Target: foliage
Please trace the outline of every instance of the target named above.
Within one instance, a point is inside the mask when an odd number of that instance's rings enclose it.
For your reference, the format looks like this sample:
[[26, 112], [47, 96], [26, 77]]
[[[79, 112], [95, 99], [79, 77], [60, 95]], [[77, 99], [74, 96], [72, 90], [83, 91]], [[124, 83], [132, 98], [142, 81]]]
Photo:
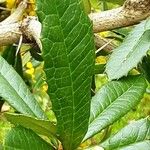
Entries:
[[[5, 49], [0, 57], [0, 102], [2, 102], [1, 111], [5, 109], [8, 103], [11, 107], [2, 117], [8, 121], [3, 128], [9, 126], [9, 130], [6, 134], [4, 139], [0, 144], [4, 149], [8, 150], [15, 149], [34, 150], [62, 149], [66, 150], [83, 149], [130, 150], [137, 149], [150, 150], [150, 121], [148, 117], [150, 110], [146, 110], [146, 115], [140, 114], [136, 111], [138, 121], [134, 121], [133, 111], [136, 109], [139, 111], [137, 106], [148, 89], [150, 76], [149, 71], [149, 44], [150, 18], [137, 25], [133, 30], [125, 28], [108, 32], [101, 33], [101, 35], [114, 39], [115, 44], [121, 44], [111, 53], [100, 53], [95, 56], [94, 36], [92, 30], [92, 24], [87, 15], [92, 9], [97, 9], [97, 5], [103, 7], [102, 10], [109, 9], [105, 6], [115, 7], [123, 2], [117, 0], [110, 4], [111, 1], [85, 0], [67, 0], [63, 1], [55, 0], [36, 0], [37, 13], [39, 20], [42, 24], [41, 43], [42, 41], [42, 58], [38, 48], [33, 46], [22, 46], [18, 54], [16, 56], [16, 49], [13, 45], [3, 48]], [[33, 11], [35, 4], [31, 1], [25, 15], [36, 14]], [[15, 8], [16, 1], [7, 2], [6, 8]], [[143, 111], [148, 102], [142, 101], [140, 111]], [[121, 117], [130, 115], [132, 112], [132, 117], [126, 119]], [[121, 127], [117, 125], [118, 121], [122, 123]], [[7, 125], [9, 121], [13, 126]], [[99, 75], [103, 74], [103, 79]], [[124, 36], [127, 36], [123, 42]], [[96, 59], [96, 65], [93, 64]]]
[[[75, 0], [70, 3], [58, 2], [54, 2], [53, 0], [49, 0], [49, 5], [50, 3], [54, 10], [47, 8], [50, 6], [41, 1], [37, 1], [38, 13], [40, 21], [43, 23], [42, 39], [43, 49], [43, 56], [45, 63], [44, 68], [47, 78], [47, 82], [49, 86], [48, 93], [50, 96], [55, 114], [57, 119], [57, 128], [60, 139], [65, 149], [75, 149], [79, 145], [85, 134], [87, 130], [88, 124], [90, 105], [91, 94], [90, 92], [92, 75], [94, 58], [94, 45], [91, 26], [87, 17], [83, 12], [82, 8], [78, 6], [79, 2]], [[56, 3], [58, 3], [58, 9], [55, 8]], [[71, 9], [72, 13], [69, 13]], [[46, 8], [44, 10], [41, 8]], [[49, 12], [46, 11], [49, 10]], [[47, 18], [47, 20], [44, 19]]]
[[[122, 79], [118, 81], [112, 81], [102, 87], [96, 94], [93, 98], [91, 104], [91, 110], [90, 121], [88, 131], [84, 139], [86, 139], [92, 136], [113, 123], [124, 115], [132, 108], [136, 105], [137, 105], [140, 100], [142, 97], [145, 91], [144, 89], [146, 88], [146, 83], [144, 78], [139, 76], [140, 77], [130, 77]], [[110, 114], [114, 113], [113, 114], [113, 115]]]
[[[111, 56], [109, 61], [107, 64], [106, 68], [106, 72], [108, 75], [109, 79], [118, 79], [123, 76], [127, 74], [130, 70], [137, 66], [137, 65], [142, 59], [146, 54], [149, 49], [150, 46], [149, 43], [150, 26], [149, 19], [148, 19], [144, 21], [136, 27], [135, 28], [125, 40], [123, 44], [115, 50], [115, 51]], [[130, 49], [129, 47], [125, 45], [130, 45]], [[133, 58], [136, 56], [136, 59]], [[134, 40], [134, 41], [132, 40], [133, 38]], [[142, 48], [142, 52], [141, 50]]]
[[6, 134], [6, 139], [4, 143], [4, 148], [5, 150], [16, 149], [25, 149], [32, 150], [34, 146], [35, 149], [45, 149], [45, 150], [49, 149], [53, 149], [50, 144], [49, 144], [46, 142], [40, 137], [31, 130], [23, 128], [24, 127], [14, 127], [16, 128], [12, 128], [9, 132], [7, 136]]
[[[138, 121], [131, 123], [125, 127], [119, 132], [114, 135], [106, 140], [106, 141], [100, 145], [106, 149], [115, 149], [120, 147], [122, 149], [131, 149], [126, 147], [131, 147], [128, 145], [132, 144], [132, 147], [136, 147], [136, 145], [140, 144], [141, 141], [147, 144], [147, 146], [150, 144], [147, 140], [149, 139], [150, 133], [150, 123], [149, 119], [145, 118], [147, 119], [142, 119]], [[145, 148], [145, 150], [149, 147], [143, 147], [142, 149], [144, 150]], [[128, 140], [129, 139], [131, 140]]]

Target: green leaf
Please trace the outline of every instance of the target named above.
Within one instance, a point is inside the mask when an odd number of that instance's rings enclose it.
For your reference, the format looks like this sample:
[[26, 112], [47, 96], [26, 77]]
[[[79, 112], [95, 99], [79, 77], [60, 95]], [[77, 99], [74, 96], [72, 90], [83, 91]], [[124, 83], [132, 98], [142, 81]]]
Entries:
[[150, 55], [148, 55], [144, 57], [142, 61], [142, 63], [140, 63], [138, 67], [139, 69], [148, 81], [150, 84]]
[[47, 136], [48, 137], [57, 135], [56, 134], [56, 128], [54, 124], [54, 123], [51, 122], [47, 120], [42, 120], [35, 118], [20, 114], [5, 113], [5, 118], [6, 116], [7, 120], [16, 125], [20, 125], [26, 128], [31, 129], [35, 132], [39, 134]]
[[31, 130], [23, 128], [24, 127], [15, 127], [10, 130], [6, 136], [4, 143], [4, 150], [34, 150], [32, 149], [37, 150], [52, 150], [54, 149], [50, 144], [45, 141]]
[[[144, 140], [146, 141], [139, 142], [134, 144], [128, 145], [124, 147], [115, 149], [110, 149], [112, 150], [150, 150], [150, 140]], [[90, 147], [83, 150], [109, 150], [109, 149], [105, 149], [100, 146], [97, 145], [97, 146]]]
[[16, 51], [17, 50], [15, 46], [10, 45], [8, 46], [7, 46], [2, 54], [2, 56], [10, 65], [14, 66], [15, 63]]
[[137, 145], [141, 145], [142, 143], [144, 144], [143, 147], [139, 150], [143, 149], [142, 150], [146, 149], [144, 150], [148, 150], [144, 146], [147, 142], [148, 145], [150, 145], [150, 141], [144, 141], [150, 139], [150, 121], [147, 117], [146, 119], [142, 119], [131, 123], [122, 129], [117, 133], [105, 141], [101, 144], [99, 145], [102, 146], [104, 149], [109, 150], [118, 149], [125, 150], [123, 149], [129, 150], [134, 147], [135, 150], [137, 150]]
[[125, 78], [124, 78], [118, 81], [112, 81], [103, 86], [97, 93], [93, 98], [91, 104], [91, 109], [90, 122], [89, 126], [88, 131], [84, 139], [85, 140], [91, 137], [110, 125], [122, 117], [129, 111], [138, 104], [141, 99], [142, 98], [147, 86], [145, 79], [141, 76], [133, 76]]
[[129, 35], [122, 44], [122, 45], [115, 49], [110, 58], [106, 66], [106, 72], [110, 80], [114, 79], [118, 79], [122, 77], [123, 76], [127, 75], [130, 70], [137, 66], [137, 65], [142, 59], [150, 48], [150, 19], [145, 21], [144, 21], [135, 27], [135, 28]]
[[100, 5], [99, 0], [90, 0], [91, 5], [93, 9], [101, 10], [100, 9]]
[[73, 150], [79, 145], [83, 138], [87, 130], [88, 126], [90, 111], [91, 90], [90, 92], [91, 85], [92, 75], [94, 71], [94, 56], [95, 50], [92, 30], [92, 26], [89, 20], [88, 16], [86, 16], [84, 11], [82, 10], [81, 1], [77, 0], [67, 0], [63, 1], [57, 0], [37, 0], [37, 11], [39, 18], [43, 25], [42, 34], [43, 56], [45, 62], [44, 66], [47, 78], [47, 82], [49, 87], [48, 92], [52, 101], [53, 109], [55, 113], [57, 119], [57, 123], [58, 133], [61, 141], [65, 150]]
[[95, 72], [94, 70], [95, 74], [103, 74], [105, 70], [105, 64], [96, 64], [95, 67]]
[[150, 140], [146, 140], [142, 142], [141, 142], [128, 146], [118, 149], [120, 150], [150, 150]]
[[38, 46], [37, 45], [33, 46], [30, 50], [30, 53], [33, 58], [38, 61], [43, 61], [43, 59], [41, 55], [41, 52]]
[[21, 54], [22, 53], [18, 52], [15, 59], [15, 63], [14, 66], [13, 66], [17, 73], [23, 78], [23, 72], [22, 61]]
[[88, 14], [91, 12], [91, 5], [89, 0], [82, 0], [85, 12]]
[[13, 66], [17, 73], [22, 77], [23, 77], [23, 74], [22, 61], [20, 52], [17, 53], [17, 54], [16, 56], [17, 49], [17, 47], [12, 45], [10, 45], [6, 47], [2, 55], [2, 56], [9, 64]]
[[0, 96], [4, 98], [8, 103], [18, 111], [24, 114], [28, 114], [28, 115], [37, 117], [38, 118], [46, 118], [45, 114], [44, 113], [40, 107], [38, 103], [34, 98], [27, 87], [22, 79], [12, 67], [0, 56]]

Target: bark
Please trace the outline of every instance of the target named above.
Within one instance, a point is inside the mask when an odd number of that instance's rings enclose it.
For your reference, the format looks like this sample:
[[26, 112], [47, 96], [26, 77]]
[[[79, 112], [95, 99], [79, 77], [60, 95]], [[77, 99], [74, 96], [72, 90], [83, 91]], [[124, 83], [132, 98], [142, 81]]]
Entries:
[[2, 46], [15, 43], [19, 41], [19, 39], [22, 34], [22, 32], [20, 30], [21, 23], [14, 23], [12, 24], [0, 25], [0, 46]]
[[93, 13], [89, 15], [89, 16], [93, 23], [93, 29], [96, 34], [98, 32], [110, 30], [122, 27], [124, 27], [136, 24], [145, 19], [149, 16], [150, 16], [150, 0], [126, 0], [123, 6], [122, 7], [110, 10], [98, 13]]
[[[119, 8], [114, 9], [98, 13], [93, 13], [89, 15], [89, 16], [93, 23], [93, 30], [96, 34], [98, 32], [110, 30], [122, 27], [128, 26], [139, 23], [140, 21], [146, 19], [149, 15], [150, 17], [150, 0], [126, 0], [123, 6]], [[27, 6], [27, 0], [22, 1], [14, 13], [7, 18], [7, 19], [0, 23], [0, 46], [5, 45], [16, 43], [18, 43], [20, 36], [22, 36], [27, 39], [35, 41], [42, 50], [41, 42], [40, 41], [41, 25], [39, 21], [34, 17], [29, 17], [20, 21], [20, 19]], [[95, 41], [98, 45], [103, 45], [104, 40], [99, 40], [99, 42]], [[101, 44], [100, 41], [101, 41], [103, 42]]]
[[[41, 23], [38, 21], [36, 17], [28, 17], [22, 20], [21, 18], [22, 18], [24, 12], [27, 7], [27, 0], [24, 0], [24, 1], [20, 3], [18, 7], [13, 14], [10, 15], [10, 16], [0, 23], [0, 46], [8, 45], [9, 44], [18, 43], [21, 36], [27, 41], [31, 41], [36, 42], [40, 49], [42, 49], [42, 46], [40, 40], [41, 27]], [[21, 20], [23, 21], [20, 21]]]

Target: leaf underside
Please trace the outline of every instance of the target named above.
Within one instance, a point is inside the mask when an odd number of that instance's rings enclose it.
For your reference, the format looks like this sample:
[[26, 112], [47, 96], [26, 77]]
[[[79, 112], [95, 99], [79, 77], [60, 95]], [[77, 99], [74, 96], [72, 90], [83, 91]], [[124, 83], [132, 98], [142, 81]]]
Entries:
[[150, 19], [147, 19], [135, 27], [135, 28], [129, 35], [121, 45], [117, 48], [116, 48], [110, 57], [110, 58], [106, 66], [106, 72], [110, 80], [117, 79], [121, 78], [122, 76], [126, 76], [130, 70], [137, 66], [138, 64], [147, 53], [148, 50], [150, 50]]
[[121, 150], [150, 150], [150, 140], [144, 140], [146, 141], [136, 143], [136, 144], [131, 145], [118, 149]]
[[36, 101], [31, 93], [22, 79], [17, 73], [5, 60], [5, 59], [0, 56], [0, 96], [4, 98], [9, 104], [19, 112], [25, 114], [27, 114], [31, 116], [43, 119], [47, 117], [45, 115], [44, 113], [40, 107], [37, 101]]
[[19, 114], [5, 113], [5, 118], [6, 116], [7, 120], [16, 125], [20, 125], [28, 129], [32, 129], [35, 132], [39, 134], [44, 135], [48, 137], [51, 137], [49, 136], [53, 137], [56, 133], [55, 125], [51, 122], [47, 120], [43, 120], [35, 118], [25, 115]]
[[90, 105], [91, 95], [90, 90], [91, 84], [92, 74], [94, 70], [94, 43], [93, 38], [92, 27], [88, 17], [87, 17], [82, 9], [81, 1], [77, 0], [67, 0], [63, 1], [57, 0], [37, 0], [37, 12], [39, 19], [43, 25], [42, 34], [43, 56], [45, 63], [44, 68], [46, 73], [48, 86], [49, 86], [48, 93], [51, 99], [53, 108], [57, 119], [57, 127], [60, 140], [62, 142], [64, 150], [73, 150], [79, 145], [83, 138], [87, 130], [88, 126], [90, 110]]
[[31, 130], [23, 128], [24, 127], [17, 127], [13, 128], [7, 133], [6, 138], [4, 142], [4, 145], [3, 146], [5, 150], [34, 150], [32, 149], [37, 150], [54, 150], [54, 149], [50, 144], [45, 141]]
[[85, 140], [91, 137], [99, 132], [116, 121], [122, 117], [139, 103], [143, 95], [146, 90], [147, 85], [145, 80], [143, 76], [129, 76], [131, 77], [124, 78], [120, 80], [116, 81], [112, 81], [103, 86], [97, 93], [93, 98], [91, 104], [91, 109], [90, 122], [89, 126], [88, 131], [84, 139]]
[[[122, 150], [129, 150], [133, 149], [138, 150], [149, 150], [150, 148], [150, 140], [149, 142], [150, 136], [150, 121], [147, 117], [146, 119], [142, 119], [131, 123], [122, 129], [117, 133], [111, 137], [109, 138], [101, 144], [99, 145], [102, 146], [104, 149], [109, 150], [113, 150], [117, 149]], [[148, 147], [149, 145], [149, 149]]]

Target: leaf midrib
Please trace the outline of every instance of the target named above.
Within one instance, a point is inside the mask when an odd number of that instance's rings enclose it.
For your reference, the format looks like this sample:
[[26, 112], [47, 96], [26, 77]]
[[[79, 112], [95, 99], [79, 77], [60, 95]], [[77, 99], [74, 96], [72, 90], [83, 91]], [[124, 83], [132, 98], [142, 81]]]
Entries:
[[[122, 67], [125, 62], [128, 62], [126, 61], [130, 58], [128, 57], [127, 56], [131, 56], [133, 53], [133, 49], [136, 49], [138, 46], [140, 42], [144, 35], [148, 30], [145, 30], [139, 38], [137, 43], [132, 47], [132, 51], [130, 51], [125, 58], [127, 58], [125, 60], [121, 62], [118, 69], [113, 71], [116, 73], [116, 72], [120, 72], [119, 71]], [[130, 69], [132, 69], [131, 66]], [[119, 47], [118, 46], [118, 48], [119, 48]]]
[[136, 83], [138, 79], [137, 78], [134, 84], [134, 85], [130, 85], [132, 86], [130, 87], [126, 90], [125, 90], [124, 94], [123, 92], [119, 97], [116, 97], [118, 98], [114, 100], [111, 104], [106, 107], [106, 109], [105, 109], [99, 114], [95, 117], [96, 119], [94, 119], [94, 120], [90, 122], [90, 125], [94, 123], [97, 119], [99, 117], [103, 114], [101, 113], [103, 113], [111, 107], [114, 103], [115, 101], [116, 103], [116, 100], [125, 94], [126, 94], [127, 91], [128, 91], [134, 86], [135, 86]]
[[70, 63], [67, 52], [67, 45], [66, 47], [64, 32], [62, 31], [64, 31], [62, 26], [61, 25], [61, 18], [64, 14], [61, 16], [60, 17], [59, 13], [58, 9], [55, 2], [55, 7], [57, 12], [57, 16], [59, 16], [58, 18], [59, 22], [59, 26], [61, 29], [62, 36], [63, 40], [63, 43], [65, 47], [65, 53], [67, 57], [69, 71], [71, 80], [71, 86], [72, 100], [73, 98], [72, 105], [72, 127], [71, 131], [72, 129], [71, 134], [71, 140], [69, 144], [68, 142], [69, 147], [68, 145], [69, 149], [72, 147], [73, 132], [74, 126], [74, 119], [75, 121], [74, 116], [75, 116], [74, 107], [74, 100], [73, 85], [73, 80], [71, 74], [71, 68]]
[[[140, 141], [136, 142], [138, 141], [128, 144], [126, 144], [122, 146], [118, 146], [117, 148], [113, 149], [114, 150], [119, 150], [121, 148], [125, 148], [129, 146], [131, 146], [135, 144], [142, 143], [143, 142], [150, 141], [150, 140], [146, 139], [142, 140], [144, 141]], [[119, 149], [118, 149], [118, 148], [119, 148]]]
[[[134, 142], [129, 144], [127, 142], [126, 144], [121, 146], [120, 143], [118, 144], [117, 148], [121, 148], [132, 145], [137, 143], [142, 142], [146, 140], [147, 140], [146, 137], [147, 134], [144, 135], [144, 139], [142, 140], [137, 141], [137, 137], [138, 139], [140, 129], [138, 130], [138, 134]], [[143, 125], [143, 124], [139, 127], [139, 128]], [[148, 128], [147, 131], [149, 130]], [[147, 133], [146, 131], [145, 133]], [[147, 123], [147, 122], [146, 121], [146, 123]], [[121, 141], [120, 140], [120, 142], [121, 142]]]
[[[30, 120], [30, 122], [30, 124], [31, 122], [34, 127], [34, 125], [43, 130], [45, 131], [43, 132], [47, 133], [47, 136], [49, 136], [49, 132], [54, 136], [55, 136], [55, 132], [52, 132], [51, 130], [41, 123], [42, 124], [39, 124], [35, 122], [34, 123], [34, 120], [32, 120]], [[35, 119], [35, 120], [36, 121], [40, 121], [38, 122], [43, 121], [45, 122], [43, 123], [49, 123], [50, 127], [49, 125], [50, 128], [51, 126], [54, 127], [54, 126], [51, 122], [44, 120], [39, 120], [35, 118], [34, 117], [33, 119]], [[26, 117], [27, 117], [27, 118], [26, 122], [25, 120], [26, 124], [28, 120], [29, 122], [29, 120], [27, 119], [31, 119], [33, 118], [32, 117], [25, 116]], [[20, 115], [16, 116], [15, 115], [16, 119], [19, 119], [19, 117], [24, 117], [24, 116]], [[20, 119], [22, 120], [24, 118]], [[45, 132], [46, 130], [47, 132]], [[6, 115], [7, 115], [7, 114], [6, 113]], [[9, 115], [9, 114], [8, 113], [8, 115]], [[10, 119], [9, 118], [9, 120], [10, 120]], [[15, 124], [15, 123], [14, 122], [14, 124]], [[17, 124], [17, 123], [16, 122], [16, 124]]]
[[[24, 102], [24, 104], [28, 107], [26, 108], [30, 108], [30, 110], [33, 114], [35, 118], [36, 116], [35, 114], [30, 107], [23, 99], [17, 92], [15, 88], [13, 88], [13, 87], [9, 82], [7, 79], [8, 78], [4, 78], [6, 77], [0, 72], [1, 76], [7, 83], [13, 90], [16, 94], [19, 98], [20, 96], [20, 100], [21, 98], [22, 102]], [[31, 114], [30, 113], [30, 115], [31, 115]]]

